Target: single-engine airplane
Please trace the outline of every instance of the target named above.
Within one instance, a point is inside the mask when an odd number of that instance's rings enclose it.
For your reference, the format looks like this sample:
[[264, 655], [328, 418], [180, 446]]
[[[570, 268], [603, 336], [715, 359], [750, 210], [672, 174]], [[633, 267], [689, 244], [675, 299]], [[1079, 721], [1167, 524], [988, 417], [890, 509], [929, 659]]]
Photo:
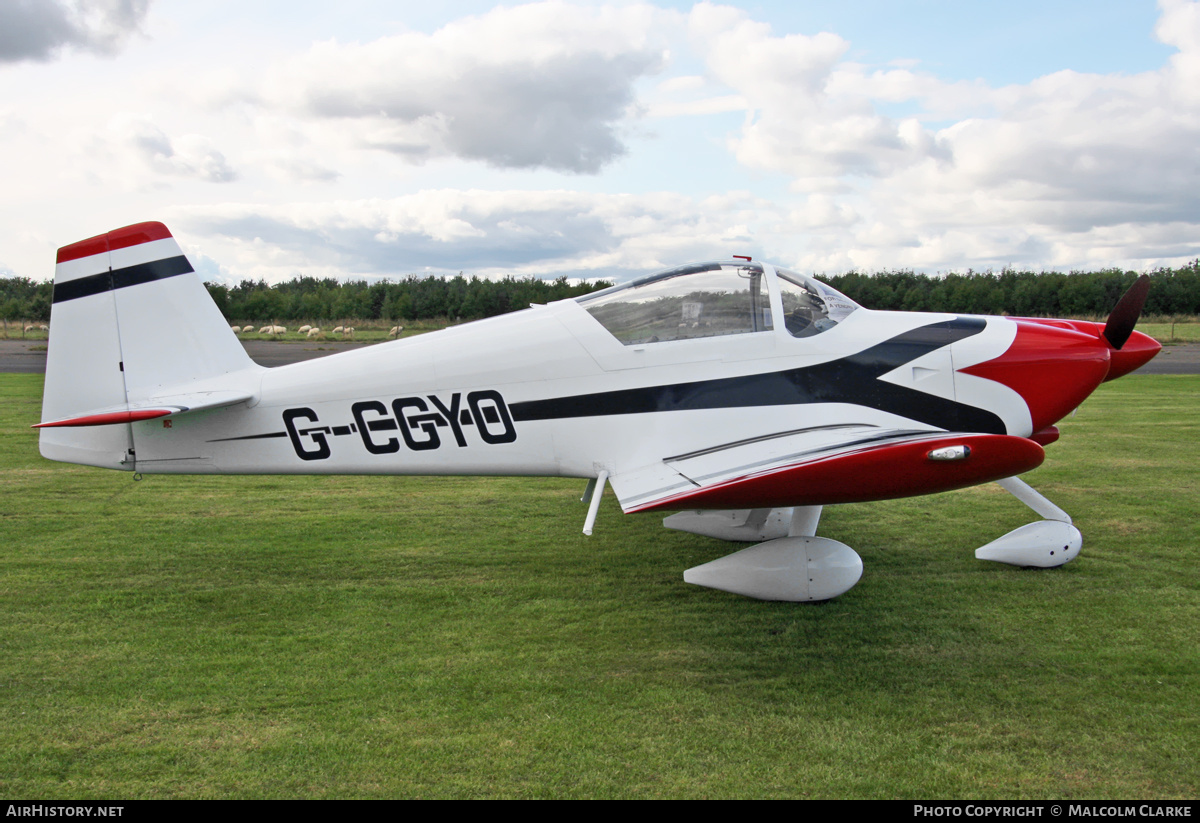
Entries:
[[995, 481], [1043, 517], [977, 549], [976, 557], [1025, 566], [1059, 566], [1078, 555], [1082, 538], [1067, 514], [1016, 477], [1043, 463], [1045, 446], [1059, 437], [1055, 425], [1101, 383], [1127, 374], [1155, 357], [1160, 345], [1134, 329], [1150, 283], [1144, 275], [1121, 299], [1106, 322], [870, 311], [813, 278], [748, 258], [681, 266], [581, 297], [288, 366], [265, 369], [249, 359], [166, 226], [151, 221], [64, 246], [58, 251], [40, 438], [41, 454], [50, 459], [143, 473], [526, 475], [587, 478], [585, 533], [591, 533], [604, 486], [611, 484], [625, 512], [682, 511], [663, 520], [667, 527], [754, 546], [684, 572], [688, 582], [762, 599], [798, 601], [830, 599], [847, 591], [861, 578], [861, 559], [848, 545], [815, 535], [823, 505], [930, 494]]

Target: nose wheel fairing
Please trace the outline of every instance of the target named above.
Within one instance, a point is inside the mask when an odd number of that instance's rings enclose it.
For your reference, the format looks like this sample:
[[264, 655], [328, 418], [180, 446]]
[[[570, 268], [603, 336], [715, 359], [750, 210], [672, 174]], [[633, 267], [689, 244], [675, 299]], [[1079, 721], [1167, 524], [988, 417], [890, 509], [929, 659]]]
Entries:
[[1082, 536], [1067, 513], [1017, 477], [1011, 477], [996, 482], [1004, 489], [1043, 517], [1042, 521], [1031, 523], [1014, 530], [976, 550], [975, 555], [977, 559], [994, 561], [1024, 567], [1051, 568], [1063, 565], [1077, 557], [1082, 547]]

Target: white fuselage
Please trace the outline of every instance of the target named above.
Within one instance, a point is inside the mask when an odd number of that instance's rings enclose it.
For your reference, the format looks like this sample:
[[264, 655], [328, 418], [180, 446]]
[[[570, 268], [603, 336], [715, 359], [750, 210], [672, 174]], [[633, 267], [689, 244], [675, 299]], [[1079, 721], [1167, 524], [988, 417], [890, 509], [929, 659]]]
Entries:
[[[616, 475], [667, 455], [685, 454], [721, 442], [749, 440], [794, 430], [846, 424], [935, 432], [946, 427], [840, 397], [833, 402], [759, 405], [752, 396], [680, 407], [671, 402], [672, 391], [739, 391], [725, 382], [830, 363], [921, 327], [953, 319], [955, 315], [856, 311], [833, 330], [815, 337], [794, 339], [779, 324], [763, 332], [624, 346], [573, 299], [436, 332], [273, 369], [253, 368], [214, 380], [214, 388], [245, 390], [255, 398], [239, 405], [131, 424], [136, 471], [164, 473], [477, 474], [595, 477], [602, 469]], [[999, 416], [1008, 434], [1029, 435], [1029, 414], [1019, 394], [1000, 384], [958, 373], [954, 370], [998, 356], [1013, 342], [1013, 322], [989, 317], [983, 331], [899, 366], [879, 379], [929, 395], [984, 408]], [[616, 393], [623, 397], [640, 390], [660, 396], [616, 411], [596, 399]], [[557, 400], [557, 411], [535, 405]]]

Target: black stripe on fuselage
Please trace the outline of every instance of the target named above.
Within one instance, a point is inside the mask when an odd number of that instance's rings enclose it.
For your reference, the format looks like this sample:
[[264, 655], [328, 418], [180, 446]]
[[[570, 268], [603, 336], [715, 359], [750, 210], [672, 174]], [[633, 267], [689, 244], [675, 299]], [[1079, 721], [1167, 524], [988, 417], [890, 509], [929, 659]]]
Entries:
[[192, 267], [185, 256], [181, 255], [109, 271], [56, 284], [53, 291], [53, 302], [57, 303], [131, 286], [168, 278], [194, 271]]
[[223, 438], [206, 441], [207, 442], [221, 442], [240, 441], [288, 437], [286, 430], [282, 432], [275, 432], [253, 435]]
[[826, 403], [841, 403], [863, 406], [898, 415], [950, 431], [1006, 434], [1004, 422], [992, 412], [878, 379], [885, 374], [932, 351], [982, 332], [987, 323], [983, 318], [961, 317], [917, 328], [839, 360], [783, 371], [514, 403], [509, 406], [514, 421], [525, 421], [690, 410]]

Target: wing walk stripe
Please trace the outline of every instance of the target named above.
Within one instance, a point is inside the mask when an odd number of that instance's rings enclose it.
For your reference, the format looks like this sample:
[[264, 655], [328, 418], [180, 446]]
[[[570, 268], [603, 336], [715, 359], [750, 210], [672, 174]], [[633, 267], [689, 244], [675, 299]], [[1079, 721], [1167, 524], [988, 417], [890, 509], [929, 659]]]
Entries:
[[914, 329], [850, 356], [817, 365], [783, 371], [513, 403], [509, 407], [515, 422], [672, 411], [824, 403], [843, 403], [862, 406], [903, 416], [944, 430], [1007, 434], [1003, 421], [993, 412], [878, 379], [883, 375], [930, 352], [982, 332], [986, 326], [984, 318], [960, 317]]
[[84, 277], [55, 284], [53, 292], [53, 302], [57, 303], [188, 273], [194, 270], [185, 256], [179, 255]]

